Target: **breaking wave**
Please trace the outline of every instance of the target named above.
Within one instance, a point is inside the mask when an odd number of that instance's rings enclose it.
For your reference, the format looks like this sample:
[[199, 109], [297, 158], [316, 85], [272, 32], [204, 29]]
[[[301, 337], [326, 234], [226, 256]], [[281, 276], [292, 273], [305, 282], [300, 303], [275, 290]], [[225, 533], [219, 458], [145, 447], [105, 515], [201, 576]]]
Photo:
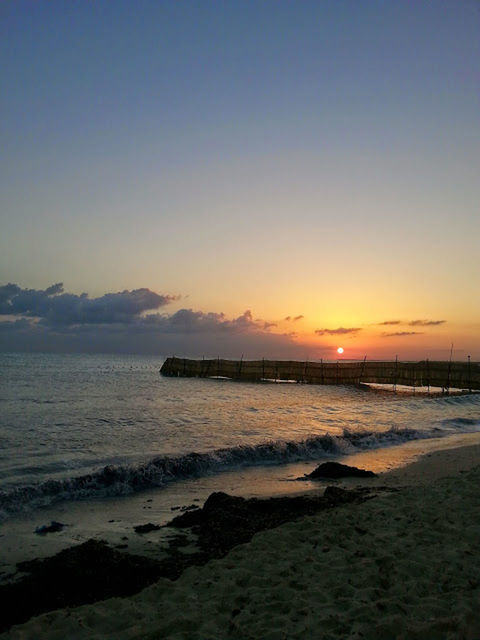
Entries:
[[342, 436], [326, 435], [312, 436], [300, 441], [273, 441], [255, 445], [246, 445], [200, 453], [194, 452], [176, 457], [156, 457], [141, 465], [107, 466], [96, 472], [60, 480], [50, 480], [34, 485], [19, 487], [12, 490], [0, 492], [0, 509], [5, 517], [10, 513], [52, 504], [64, 500], [78, 500], [87, 498], [126, 495], [145, 489], [164, 486], [175, 481], [215, 474], [225, 471], [254, 466], [273, 465], [312, 460], [394, 445], [413, 440], [442, 436], [438, 431], [393, 428], [383, 432], [353, 432], [345, 430]]

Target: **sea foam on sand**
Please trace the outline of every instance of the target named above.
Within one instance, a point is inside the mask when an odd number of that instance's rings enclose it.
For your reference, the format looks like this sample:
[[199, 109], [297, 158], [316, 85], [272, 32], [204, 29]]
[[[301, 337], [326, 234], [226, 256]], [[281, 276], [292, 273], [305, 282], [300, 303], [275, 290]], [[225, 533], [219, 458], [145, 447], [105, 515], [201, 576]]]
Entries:
[[202, 567], [191, 567], [175, 582], [163, 579], [133, 597], [113, 599], [69, 610], [61, 610], [40, 616], [3, 634], [1, 639], [150, 639], [165, 638], [182, 640], [235, 639], [276, 640], [293, 638], [312, 639], [436, 639], [475, 640], [480, 638], [480, 445], [433, 452], [412, 465], [361, 484], [388, 486], [399, 490], [379, 492], [378, 496], [364, 503], [342, 506], [255, 535], [251, 542], [237, 547], [221, 560], [215, 560]]

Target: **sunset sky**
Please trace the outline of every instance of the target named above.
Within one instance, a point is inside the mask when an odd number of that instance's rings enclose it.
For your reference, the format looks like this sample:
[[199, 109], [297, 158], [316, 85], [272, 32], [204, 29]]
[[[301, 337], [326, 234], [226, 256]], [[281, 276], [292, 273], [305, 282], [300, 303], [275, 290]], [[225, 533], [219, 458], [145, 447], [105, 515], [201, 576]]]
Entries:
[[452, 342], [456, 359], [480, 358], [480, 108], [480, 5], [476, 0], [360, 1], [134, 1], [5, 1], [0, 8], [1, 111], [0, 200], [0, 350], [115, 351], [199, 356], [333, 358], [339, 345], [347, 357], [448, 359]]

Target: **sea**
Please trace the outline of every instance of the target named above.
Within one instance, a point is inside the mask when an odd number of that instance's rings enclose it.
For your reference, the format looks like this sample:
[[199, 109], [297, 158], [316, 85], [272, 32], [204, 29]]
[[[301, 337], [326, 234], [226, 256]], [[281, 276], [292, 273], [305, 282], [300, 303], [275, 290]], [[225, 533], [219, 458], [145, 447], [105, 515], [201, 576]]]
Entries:
[[231, 380], [163, 377], [159, 371], [165, 358], [150, 356], [0, 353], [0, 535], [3, 539], [4, 564], [59, 547], [41, 543], [37, 527], [57, 519], [69, 526], [55, 537], [64, 545], [98, 535], [120, 539], [131, 538], [132, 525], [153, 520], [165, 523], [172, 511], [190, 503], [199, 503], [212, 491], [225, 490], [242, 495], [270, 495], [296, 492], [311, 488], [312, 483], [297, 480], [319, 463], [326, 460], [359, 460], [367, 452], [370, 465], [379, 472], [404, 464], [433, 444], [447, 448], [457, 437], [480, 432], [480, 394], [441, 396], [370, 391], [344, 386], [236, 382]]

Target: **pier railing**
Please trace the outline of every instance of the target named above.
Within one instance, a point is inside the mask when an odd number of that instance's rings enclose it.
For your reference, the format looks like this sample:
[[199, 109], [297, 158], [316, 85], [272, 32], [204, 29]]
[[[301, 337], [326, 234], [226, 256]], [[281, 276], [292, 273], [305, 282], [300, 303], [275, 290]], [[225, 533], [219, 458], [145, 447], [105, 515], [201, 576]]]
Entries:
[[217, 359], [203, 359], [199, 360], [174, 357], [169, 357], [160, 369], [161, 375], [179, 377], [222, 377], [242, 381], [284, 381], [289, 380], [301, 383], [332, 385], [357, 385], [363, 383], [373, 383], [410, 386], [411, 387], [439, 387], [446, 391], [450, 389], [480, 390], [480, 363], [451, 361], [431, 361], [427, 360], [416, 362], [384, 361], [342, 361], [332, 362], [282, 361], [261, 359], [252, 361]]

